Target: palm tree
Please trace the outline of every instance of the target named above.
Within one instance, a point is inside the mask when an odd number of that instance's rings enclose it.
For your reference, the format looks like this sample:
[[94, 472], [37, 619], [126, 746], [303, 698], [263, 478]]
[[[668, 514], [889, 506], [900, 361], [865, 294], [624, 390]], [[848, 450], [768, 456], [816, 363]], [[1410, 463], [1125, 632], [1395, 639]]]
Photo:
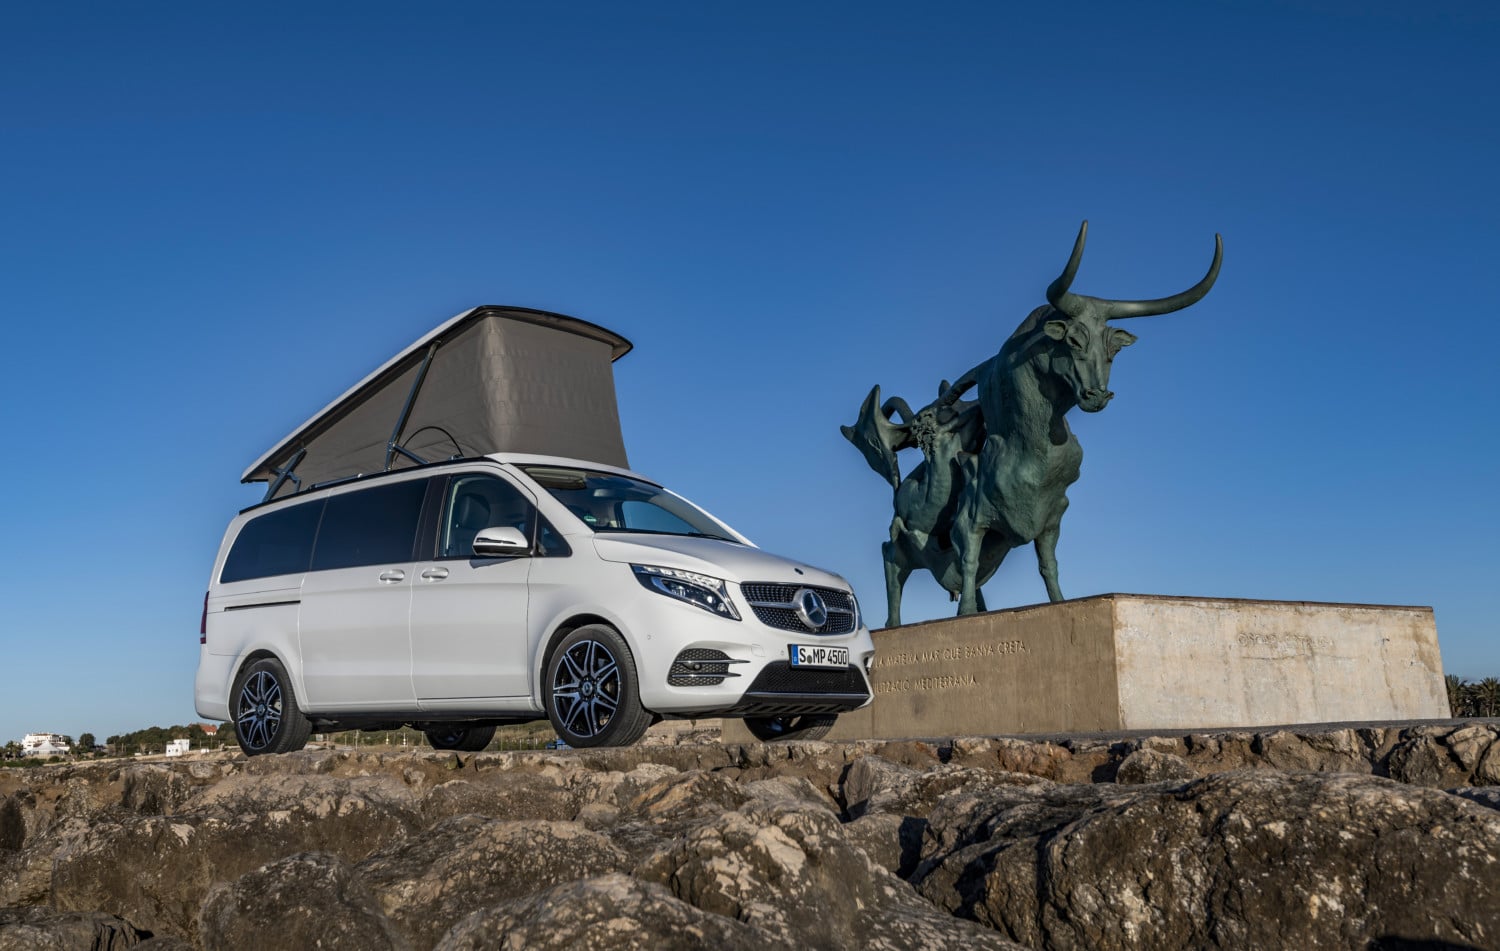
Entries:
[[1466, 717], [1466, 690], [1467, 682], [1457, 675], [1449, 674], [1444, 677], [1448, 701], [1450, 706], [1450, 716], [1457, 718]]
[[1500, 713], [1500, 679], [1489, 677], [1474, 686], [1474, 691], [1477, 702], [1477, 714], [1481, 716], [1493, 717]]

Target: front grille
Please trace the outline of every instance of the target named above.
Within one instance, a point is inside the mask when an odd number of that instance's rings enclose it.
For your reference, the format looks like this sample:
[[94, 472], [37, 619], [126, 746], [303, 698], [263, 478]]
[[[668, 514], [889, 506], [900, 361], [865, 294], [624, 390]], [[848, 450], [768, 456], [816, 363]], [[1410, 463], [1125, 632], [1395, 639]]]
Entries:
[[680, 652], [670, 666], [667, 683], [672, 686], [713, 686], [723, 683], [727, 677], [740, 676], [729, 672], [731, 661], [726, 653], [718, 650], [702, 648], [689, 648]]
[[[762, 583], [750, 582], [741, 584], [741, 591], [757, 617], [763, 624], [778, 629], [821, 636], [845, 634], [855, 630], [856, 613], [853, 599], [849, 592], [838, 589], [780, 583]], [[815, 630], [804, 624], [796, 612], [794, 598], [805, 587], [818, 593], [828, 610], [828, 619], [823, 627]]]

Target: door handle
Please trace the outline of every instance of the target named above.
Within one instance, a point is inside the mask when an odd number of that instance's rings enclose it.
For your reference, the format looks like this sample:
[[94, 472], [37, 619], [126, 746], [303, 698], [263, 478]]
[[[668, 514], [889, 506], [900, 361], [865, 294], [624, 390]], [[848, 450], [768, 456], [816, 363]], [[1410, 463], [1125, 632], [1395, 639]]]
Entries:
[[403, 580], [405, 576], [404, 571], [397, 569], [389, 569], [379, 574], [378, 579], [381, 583], [390, 584], [398, 583]]
[[442, 567], [433, 567], [422, 571], [420, 577], [425, 581], [439, 581], [447, 578], [449, 574], [449, 569]]

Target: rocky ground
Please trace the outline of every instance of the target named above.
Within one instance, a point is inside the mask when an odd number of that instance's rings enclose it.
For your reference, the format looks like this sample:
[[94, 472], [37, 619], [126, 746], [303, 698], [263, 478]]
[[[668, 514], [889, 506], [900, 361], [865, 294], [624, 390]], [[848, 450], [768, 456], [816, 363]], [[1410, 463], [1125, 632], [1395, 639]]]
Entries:
[[147, 764], [118, 761], [0, 772], [0, 949], [328, 948], [853, 949], [1500, 948], [1500, 724], [1480, 722], [1409, 727], [1063, 740], [990, 739], [726, 746], [712, 740], [604, 751], [478, 754], [311, 752], [249, 760], [236, 756]]

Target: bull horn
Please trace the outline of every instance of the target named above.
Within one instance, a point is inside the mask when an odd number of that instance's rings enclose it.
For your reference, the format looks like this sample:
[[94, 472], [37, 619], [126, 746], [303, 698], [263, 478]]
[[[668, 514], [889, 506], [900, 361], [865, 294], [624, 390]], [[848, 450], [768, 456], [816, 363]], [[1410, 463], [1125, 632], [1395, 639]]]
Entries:
[[[1205, 277], [1190, 289], [1169, 297], [1144, 301], [1101, 300], [1106, 320], [1167, 314], [1188, 307], [1203, 298], [1213, 286], [1219, 273], [1222, 257], [1222, 236], [1215, 234], [1216, 247], [1212, 263]], [[1064, 277], [1071, 277], [1070, 272], [1065, 272]], [[1066, 310], [1054, 303], [1059, 310]], [[1076, 295], [1063, 295], [1069, 298]]]
[[1046, 294], [1047, 300], [1055, 309], [1075, 317], [1083, 302], [1079, 296], [1069, 293], [1069, 289], [1076, 275], [1083, 254], [1087, 233], [1087, 220], [1083, 220], [1070, 259], [1062, 274], [1049, 285]]

